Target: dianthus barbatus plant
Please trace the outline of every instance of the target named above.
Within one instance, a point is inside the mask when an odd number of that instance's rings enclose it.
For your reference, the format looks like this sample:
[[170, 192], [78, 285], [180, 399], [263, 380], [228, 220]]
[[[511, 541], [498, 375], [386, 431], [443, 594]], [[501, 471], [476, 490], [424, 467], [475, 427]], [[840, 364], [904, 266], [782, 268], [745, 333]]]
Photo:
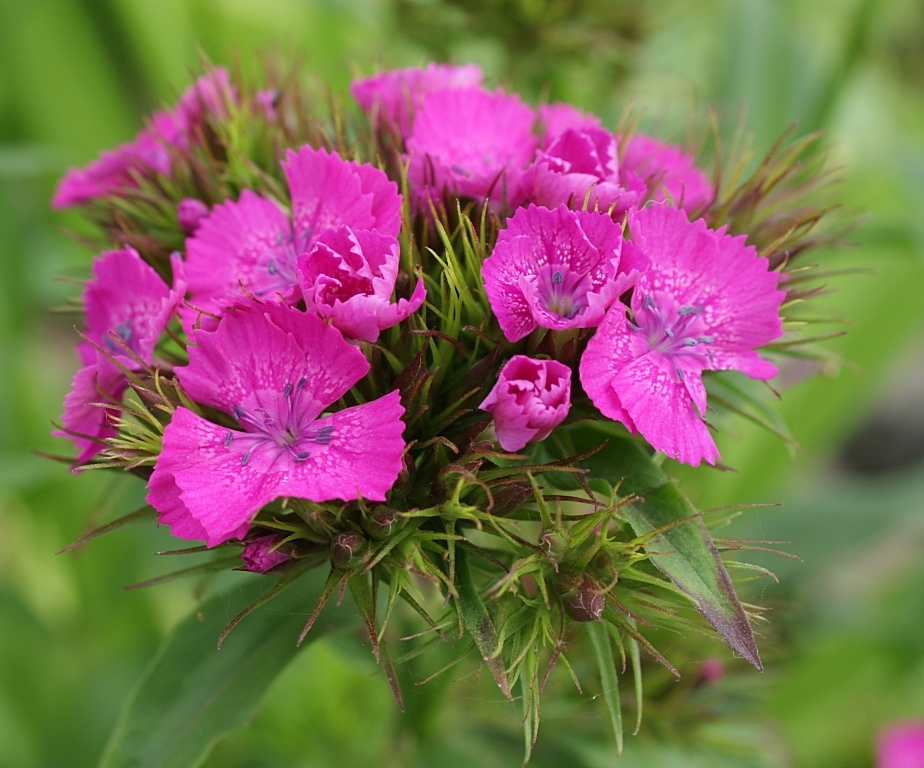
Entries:
[[[72, 469], [130, 471], [147, 484], [146, 506], [122, 520], [150, 515], [207, 560], [178, 572], [189, 576], [224, 569], [251, 571], [259, 592], [212, 641], [249, 631], [266, 673], [232, 685], [222, 678], [241, 658], [215, 655], [214, 643], [169, 647], [132, 706], [139, 712], [164, 693], [155, 676], [173, 664], [212, 670], [200, 683], [253, 701], [306, 637], [330, 598], [348, 590], [400, 706], [401, 693], [386, 631], [398, 605], [409, 606], [428, 642], [450, 645], [455, 663], [475, 652], [505, 696], [522, 699], [527, 758], [538, 734], [540, 693], [559, 664], [582, 684], [568, 660], [589, 642], [618, 744], [623, 740], [618, 683], [628, 668], [641, 706], [644, 654], [680, 675], [648, 638], [652, 629], [713, 630], [733, 651], [761, 669], [753, 628], [761, 609], [741, 604], [720, 552], [750, 545], [719, 540], [670, 476], [670, 463], [722, 465], [714, 433], [735, 412], [781, 432], [764, 415], [776, 393], [768, 383], [795, 357], [803, 364], [821, 337], [806, 335], [796, 309], [814, 294], [802, 254], [818, 243], [819, 197], [831, 177], [809, 154], [814, 138], [778, 145], [756, 164], [741, 146], [702, 169], [688, 149], [625, 127], [607, 130], [598, 118], [563, 102], [532, 107], [515, 94], [485, 87], [478, 67], [430, 64], [353, 81], [353, 103], [330, 109], [293, 75], [279, 76], [270, 66], [259, 85], [209, 66], [171, 109], [156, 113], [134, 140], [65, 175], [52, 201], [55, 208], [78, 207], [98, 229], [101, 249], [83, 294], [80, 364], [56, 432], [78, 448]], [[247, 706], [228, 695], [207, 700], [215, 718], [192, 735], [201, 750]], [[265, 627], [290, 612], [300, 612], [301, 633], [274, 634]], [[310, 598], [294, 588], [312, 570], [327, 577]], [[257, 609], [289, 595], [298, 596], [276, 613]], [[427, 642], [404, 654], [427, 654]]]

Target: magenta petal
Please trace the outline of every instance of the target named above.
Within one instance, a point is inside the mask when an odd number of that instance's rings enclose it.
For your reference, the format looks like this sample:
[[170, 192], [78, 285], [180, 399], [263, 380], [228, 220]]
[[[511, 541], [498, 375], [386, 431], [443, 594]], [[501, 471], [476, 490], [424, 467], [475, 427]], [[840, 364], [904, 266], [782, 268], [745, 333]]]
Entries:
[[93, 270], [94, 278], [87, 283], [83, 296], [87, 325], [87, 338], [94, 343], [106, 348], [111, 355], [133, 368], [137, 365], [125, 348], [146, 362], [150, 362], [157, 339], [174, 311], [179, 297], [173, 294], [162, 278], [130, 246], [120, 250], [106, 252], [94, 261]]
[[345, 161], [336, 153], [304, 146], [297, 153], [289, 149], [282, 166], [288, 182], [292, 200], [292, 226], [302, 249], [315, 241], [323, 231], [345, 225], [355, 229], [377, 229], [387, 235], [397, 236], [400, 226], [400, 213], [402, 200], [397, 187], [382, 171], [370, 165]]
[[112, 408], [106, 408], [102, 404], [108, 403], [119, 404], [127, 385], [124, 375], [110, 363], [102, 365], [89, 365], [78, 370], [73, 379], [71, 389], [64, 401], [65, 410], [61, 416], [63, 430], [53, 431], [53, 436], [69, 438], [79, 450], [75, 462], [80, 463], [86, 462], [103, 449], [102, 440], [114, 436], [117, 432], [114, 422], [119, 412]]
[[425, 297], [424, 285], [419, 280], [410, 300], [400, 300], [396, 305], [391, 302], [397, 277], [400, 249], [397, 239], [374, 230], [352, 230], [346, 226], [324, 233], [308, 252], [299, 256], [297, 264], [298, 279], [307, 308], [329, 321], [349, 339], [376, 342], [380, 331], [401, 321], [421, 306]]
[[635, 281], [637, 274], [625, 275], [619, 267], [622, 244], [622, 230], [607, 214], [584, 211], [572, 211], [563, 205], [551, 210], [535, 206], [518, 210], [499, 234], [492, 254], [483, 262], [482, 269], [485, 291], [503, 332], [510, 341], [518, 341], [539, 325], [554, 330], [594, 327], [601, 321], [608, 306]]
[[714, 191], [705, 173], [695, 166], [693, 159], [679, 147], [662, 143], [642, 133], [634, 133], [626, 142], [622, 158], [621, 171], [644, 179], [653, 190], [652, 199], [660, 201], [668, 200], [687, 211], [694, 211], [706, 205], [713, 199]]
[[610, 384], [639, 431], [654, 449], [661, 451], [680, 462], [696, 466], [703, 460], [714, 465], [720, 454], [697, 408], [686, 384], [678, 379], [677, 373], [670, 361], [653, 352], [636, 359], [618, 371]]
[[529, 443], [543, 440], [566, 418], [570, 405], [571, 369], [555, 360], [539, 360], [516, 354], [504, 365], [499, 373], [497, 382], [479, 408], [491, 413], [498, 442], [505, 451], [518, 451]]
[[302, 412], [313, 418], [324, 408], [337, 400], [368, 371], [369, 365], [361, 351], [344, 340], [339, 331], [316, 317], [279, 304], [262, 305], [256, 304], [248, 308], [234, 311], [223, 318], [215, 332], [196, 332], [197, 346], [189, 348], [189, 365], [175, 369], [180, 381], [193, 399], [229, 413], [237, 406], [271, 408], [288, 384], [293, 387], [305, 378]]
[[575, 130], [598, 129], [601, 124], [600, 118], [594, 115], [582, 112], [572, 105], [565, 103], [554, 103], [550, 104], [540, 104], [536, 110], [538, 118], [542, 128], [542, 137], [539, 148], [545, 149], [557, 138], [567, 130]]
[[237, 202], [227, 201], [215, 206], [199, 223], [195, 236], [187, 240], [185, 268], [190, 296], [189, 303], [196, 309], [217, 313], [246, 291], [256, 296], [291, 295], [295, 284], [294, 274], [296, 251], [288, 218], [275, 203], [245, 189]]
[[481, 89], [468, 88], [438, 91], [426, 96], [414, 122], [413, 130], [407, 141], [409, 153], [408, 179], [417, 190], [434, 190], [439, 197], [444, 189], [460, 196], [482, 200], [489, 198], [494, 204], [510, 204], [521, 199], [520, 185], [524, 171], [532, 159], [536, 143], [532, 133], [533, 111], [515, 95], [508, 95], [499, 90], [492, 93]]
[[404, 425], [401, 419], [405, 409], [401, 406], [399, 394], [397, 390], [373, 401], [332, 413], [314, 422], [313, 428], [330, 430], [330, 441], [311, 447], [311, 455], [300, 464], [293, 465], [290, 473], [280, 485], [280, 494], [321, 501], [337, 498], [346, 501], [362, 498], [384, 502], [387, 492], [394, 484], [403, 466], [404, 441], [402, 437]]
[[425, 94], [444, 89], [481, 86], [482, 74], [480, 68], [472, 64], [457, 66], [431, 63], [424, 68], [409, 68], [387, 71], [374, 76], [353, 81], [350, 86], [350, 93], [364, 111], [374, 114], [380, 124], [396, 126], [401, 136], [407, 136], [411, 128], [416, 110], [420, 105]]
[[[279, 455], [269, 443], [249, 441], [244, 434], [211, 423], [180, 406], [174, 413], [164, 432], [162, 450], [149, 483], [148, 502], [158, 510], [161, 522], [170, 526], [173, 535], [183, 538], [203, 538], [209, 547], [232, 538], [238, 538], [245, 533], [251, 518], [264, 505], [277, 498], [276, 488], [285, 470], [275, 465]], [[175, 495], [171, 481], [180, 492]]]

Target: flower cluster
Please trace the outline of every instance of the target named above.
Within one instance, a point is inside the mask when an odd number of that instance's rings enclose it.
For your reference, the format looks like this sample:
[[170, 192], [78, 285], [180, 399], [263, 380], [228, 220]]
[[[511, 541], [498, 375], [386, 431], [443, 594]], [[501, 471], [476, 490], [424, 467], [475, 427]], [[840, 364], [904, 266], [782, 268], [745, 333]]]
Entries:
[[[639, 644], [672, 669], [637, 629], [649, 612], [670, 616], [683, 593], [733, 648], [759, 667], [747, 612], [737, 600], [710, 534], [659, 468], [660, 455], [691, 465], [719, 462], [712, 422], [759, 402], [760, 393], [712, 403], [709, 382], [731, 370], [758, 381], [773, 379], [787, 346], [781, 310], [801, 289], [786, 273], [818, 213], [801, 202], [813, 179], [771, 158], [733, 189], [719, 188], [684, 148], [632, 130], [605, 130], [600, 119], [561, 102], [531, 107], [515, 94], [485, 87], [477, 66], [432, 65], [388, 72], [354, 82], [352, 123], [313, 115], [290, 77], [282, 88], [249, 89], [218, 68], [201, 77], [172, 110], [157, 113], [135, 140], [64, 176], [52, 204], [82, 207], [116, 247], [99, 256], [83, 295], [81, 361], [57, 432], [77, 445], [76, 469], [119, 466], [145, 478], [149, 506], [174, 536], [216, 547], [242, 547], [239, 568], [259, 573], [294, 575], [327, 561], [332, 574], [305, 631], [336, 584], [370, 595], [379, 581], [389, 585], [387, 616], [400, 596], [442, 636], [445, 619], [432, 614], [420, 584], [430, 582], [443, 596], [504, 693], [520, 678], [528, 713], [537, 711], [539, 665], [523, 661], [547, 648], [553, 666], [577, 625], [607, 625], [604, 643]], [[678, 547], [683, 558], [706, 558], [713, 582], [692, 583], [664, 552]]]

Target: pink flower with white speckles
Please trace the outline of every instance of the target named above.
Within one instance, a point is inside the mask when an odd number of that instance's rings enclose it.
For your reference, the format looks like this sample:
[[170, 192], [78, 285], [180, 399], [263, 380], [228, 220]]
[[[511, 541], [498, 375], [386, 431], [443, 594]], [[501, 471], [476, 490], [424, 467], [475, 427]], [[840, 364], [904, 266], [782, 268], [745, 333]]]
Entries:
[[642, 434], [653, 447], [686, 464], [697, 465], [703, 460], [713, 465], [720, 456], [705, 423], [706, 394], [701, 375], [706, 370], [737, 370], [753, 378], [770, 379], [777, 369], [754, 351], [782, 334], [779, 308], [785, 293], [777, 289], [778, 276], [742, 237], [731, 237], [722, 230], [709, 230], [701, 219], [691, 223], [683, 211], [660, 203], [629, 215], [630, 240], [624, 245], [627, 252], [639, 251], [650, 261], [631, 293], [631, 319], [619, 304], [612, 307], [588, 344], [579, 366], [583, 388], [601, 413]]
[[190, 295], [188, 307], [181, 311], [188, 331], [198, 322], [200, 310], [217, 316], [245, 291], [269, 302], [279, 296], [288, 303], [300, 298], [296, 273], [296, 258], [311, 246], [324, 231], [344, 225], [359, 229], [376, 229], [386, 235], [396, 236], [400, 227], [401, 197], [394, 182], [373, 166], [343, 160], [337, 153], [304, 146], [297, 152], [288, 150], [283, 166], [292, 199], [292, 219], [272, 200], [245, 189], [237, 201], [225, 201], [200, 220], [194, 237], [188, 238], [185, 267]]
[[370, 370], [362, 351], [344, 340], [338, 331], [315, 316], [281, 304], [256, 304], [229, 312], [212, 332], [196, 331], [196, 346], [189, 348], [189, 365], [175, 369], [178, 378], [191, 399], [225, 414], [236, 426], [215, 423], [179, 406], [163, 433], [163, 447], [150, 480], [147, 501], [158, 511], [160, 520], [179, 538], [204, 540], [209, 547], [245, 535], [252, 515], [277, 498], [290, 496], [313, 501], [368, 499], [382, 501], [403, 467], [403, 410], [397, 390], [369, 402], [330, 413], [325, 412]]
[[644, 259], [621, 257], [623, 243], [621, 227], [604, 213], [571, 210], [563, 205], [553, 209], [534, 206], [518, 210], [500, 233], [491, 256], [482, 263], [485, 291], [503, 332], [509, 341], [520, 340], [538, 327], [560, 330], [593, 327], [600, 323], [608, 306], [633, 284]]

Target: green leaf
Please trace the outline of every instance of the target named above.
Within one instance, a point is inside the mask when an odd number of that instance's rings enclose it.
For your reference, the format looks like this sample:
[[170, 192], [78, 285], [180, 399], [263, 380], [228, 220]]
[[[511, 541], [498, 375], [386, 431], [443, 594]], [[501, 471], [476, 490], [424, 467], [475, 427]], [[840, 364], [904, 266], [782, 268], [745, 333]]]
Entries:
[[[123, 710], [100, 763], [100, 768], [188, 768], [201, 764], [216, 741], [250, 720], [266, 691], [299, 650], [296, 643], [302, 624], [314, 603], [323, 575], [315, 570], [240, 622], [217, 650], [217, 641], [227, 623], [265, 593], [269, 581], [259, 576], [241, 589], [212, 597], [179, 624], [165, 642]], [[357, 624], [355, 612], [328, 608], [320, 617], [325, 630], [339, 629]], [[323, 633], [314, 633], [307, 640], [322, 637]]]
[[580, 429], [570, 431], [577, 450], [585, 450], [605, 438], [608, 442], [603, 449], [583, 462], [591, 471], [591, 476], [604, 476], [614, 485], [620, 482], [620, 496], [638, 496], [638, 501], [621, 507], [620, 512], [638, 537], [658, 531], [645, 545], [652, 563], [682, 591], [731, 648], [761, 671], [762, 666], [750, 624], [710, 534], [694, 506], [656, 464], [651, 456], [632, 438], [607, 424], [583, 422]]

